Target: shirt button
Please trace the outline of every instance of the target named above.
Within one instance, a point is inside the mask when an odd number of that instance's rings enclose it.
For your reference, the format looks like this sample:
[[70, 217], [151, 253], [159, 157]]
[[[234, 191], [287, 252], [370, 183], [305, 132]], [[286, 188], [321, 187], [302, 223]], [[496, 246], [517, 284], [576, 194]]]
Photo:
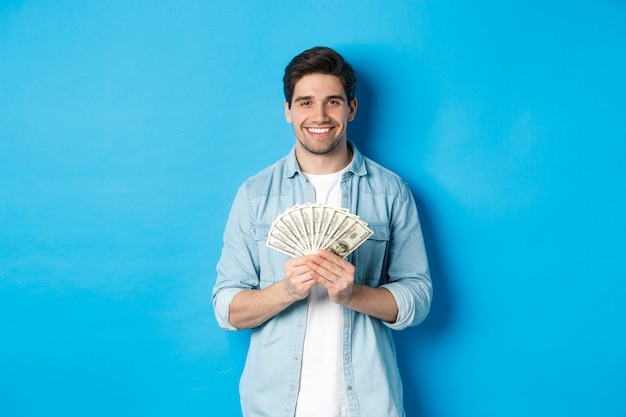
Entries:
[[347, 387], [348, 391], [350, 391], [354, 388], [350, 385], [348, 386]]
[[345, 356], [344, 356], [347, 361], [350, 357], [349, 354], [345, 354]]
[[350, 325], [350, 322], [349, 321], [345, 321], [344, 325], [347, 327], [351, 326]]
[[290, 386], [290, 390], [291, 392], [295, 391], [295, 388], [292, 386]]

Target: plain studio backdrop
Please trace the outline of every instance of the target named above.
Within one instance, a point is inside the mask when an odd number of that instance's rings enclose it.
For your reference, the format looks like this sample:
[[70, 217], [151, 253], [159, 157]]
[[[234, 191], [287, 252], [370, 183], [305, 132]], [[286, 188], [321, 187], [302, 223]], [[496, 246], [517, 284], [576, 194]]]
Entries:
[[239, 416], [238, 382], [247, 350], [248, 333], [227, 333], [217, 328], [210, 301], [226, 218], [237, 187], [243, 180], [286, 154], [295, 140], [284, 118], [281, 76], [291, 57], [313, 45], [330, 45], [351, 61], [359, 73], [359, 110], [348, 136], [364, 153], [400, 174], [409, 184], [418, 203], [431, 264], [435, 295], [431, 313], [423, 325], [395, 334], [409, 417], [625, 416], [626, 410], [626, 275], [624, 271], [626, 192], [626, 4], [621, 1], [315, 1], [110, 1], [96, 2], [0, 0], [0, 417], [147, 416]]

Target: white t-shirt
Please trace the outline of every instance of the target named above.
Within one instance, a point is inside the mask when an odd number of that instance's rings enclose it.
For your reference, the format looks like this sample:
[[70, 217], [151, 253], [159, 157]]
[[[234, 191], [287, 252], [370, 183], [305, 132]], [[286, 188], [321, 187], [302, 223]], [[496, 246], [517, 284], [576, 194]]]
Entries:
[[[342, 327], [343, 317], [342, 306], [331, 301], [328, 296], [327, 290], [321, 285], [316, 285], [312, 290], [308, 299], [308, 308], [300, 384], [295, 417], [349, 417], [349, 412], [344, 387], [342, 356]], [[325, 175], [304, 174], [310, 184], [314, 187], [316, 195], [316, 203], [326, 204], [341, 207], [341, 179], [345, 169], [336, 173]]]

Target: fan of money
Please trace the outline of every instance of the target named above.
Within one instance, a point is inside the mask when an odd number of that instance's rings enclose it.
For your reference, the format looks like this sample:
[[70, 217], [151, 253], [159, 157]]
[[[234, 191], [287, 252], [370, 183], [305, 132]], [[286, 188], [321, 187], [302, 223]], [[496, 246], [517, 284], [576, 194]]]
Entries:
[[303, 205], [297, 205], [280, 214], [272, 224], [268, 235], [267, 246], [289, 255], [293, 257], [316, 253], [320, 249], [326, 249], [344, 258], [351, 253], [366, 240], [373, 233], [363, 221], [356, 215], [349, 213], [346, 209], [320, 204], [312, 204], [308, 203]]

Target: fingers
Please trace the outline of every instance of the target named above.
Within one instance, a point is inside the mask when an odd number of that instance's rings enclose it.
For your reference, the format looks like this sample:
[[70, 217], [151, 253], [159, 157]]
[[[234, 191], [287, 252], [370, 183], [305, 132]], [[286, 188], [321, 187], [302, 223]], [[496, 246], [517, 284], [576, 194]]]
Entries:
[[341, 304], [347, 303], [350, 299], [354, 285], [354, 266], [347, 261], [329, 251], [321, 250], [318, 254], [310, 257], [307, 265], [315, 282], [325, 287], [328, 291], [328, 295], [331, 301]]
[[285, 274], [287, 283], [287, 287], [290, 292], [299, 298], [303, 298], [307, 296], [314, 285], [319, 284], [327, 288], [331, 299], [336, 302], [341, 302], [345, 300], [350, 296], [354, 281], [354, 276], [355, 268], [351, 263], [329, 251], [321, 250], [316, 254], [292, 258], [285, 263]]
[[333, 285], [333, 284], [343, 286], [350, 284], [354, 281], [354, 273], [355, 269], [353, 265], [344, 259], [326, 250], [320, 250], [318, 255], [312, 255], [307, 263], [307, 267], [313, 272], [314, 279], [324, 286]]
[[308, 274], [310, 270], [307, 265], [308, 260], [309, 256], [299, 256], [301, 257], [290, 258], [285, 264], [285, 269], [286, 277], [290, 279], [296, 278]]
[[317, 255], [312, 255], [307, 263], [308, 266], [315, 265], [312, 269], [321, 274], [328, 275], [328, 274], [335, 275], [341, 275], [345, 274], [352, 275], [354, 274], [354, 267], [351, 263], [327, 250], [320, 250]]
[[288, 291], [294, 299], [301, 299], [309, 295], [311, 288], [317, 284], [313, 277], [311, 271], [307, 265], [307, 257], [297, 257], [289, 260], [285, 263], [285, 283]]

